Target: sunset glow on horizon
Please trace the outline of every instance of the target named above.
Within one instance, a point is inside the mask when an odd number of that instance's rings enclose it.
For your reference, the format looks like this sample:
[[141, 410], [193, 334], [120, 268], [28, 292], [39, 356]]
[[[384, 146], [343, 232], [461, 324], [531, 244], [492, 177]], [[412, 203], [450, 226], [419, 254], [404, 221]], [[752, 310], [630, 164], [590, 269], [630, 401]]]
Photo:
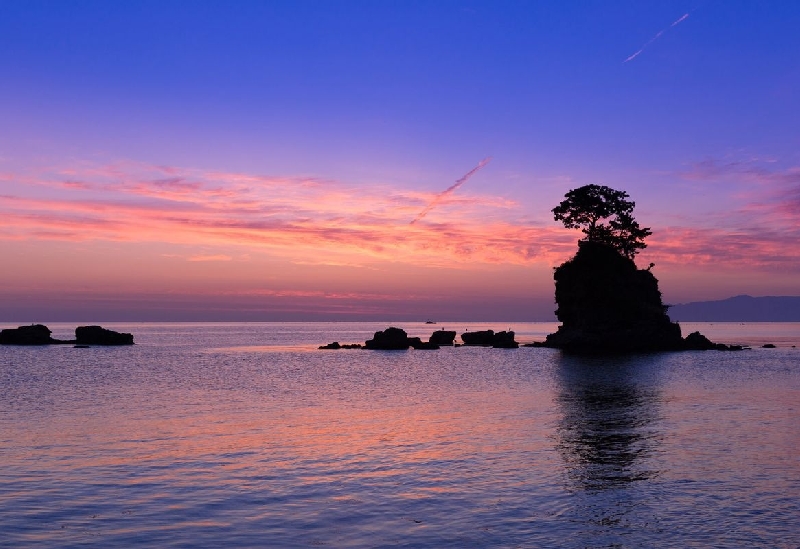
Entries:
[[553, 221], [551, 210], [568, 190], [593, 182], [626, 191], [636, 203], [635, 218], [654, 232], [636, 263], [654, 267], [667, 303], [726, 298], [735, 295], [800, 295], [800, 82], [799, 6], [672, 2], [651, 6], [618, 3], [570, 9], [560, 4], [441, 3], [417, 6], [308, 2], [227, 6], [221, 3], [101, 4], [6, 3], [0, 9], [0, 190], [0, 321], [58, 320], [551, 320], [553, 307], [552, 268], [573, 255], [580, 234]]

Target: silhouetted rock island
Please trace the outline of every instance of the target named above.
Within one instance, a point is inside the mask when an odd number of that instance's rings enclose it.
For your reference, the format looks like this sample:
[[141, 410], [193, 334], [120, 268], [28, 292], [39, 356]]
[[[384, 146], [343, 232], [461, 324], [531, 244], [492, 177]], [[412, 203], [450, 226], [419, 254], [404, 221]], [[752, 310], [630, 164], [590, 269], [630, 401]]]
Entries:
[[4, 329], [0, 332], [0, 344], [11, 345], [38, 345], [61, 344], [74, 344], [82, 346], [99, 345], [105, 346], [114, 345], [133, 345], [133, 335], [129, 333], [122, 333], [96, 326], [80, 326], [75, 330], [76, 340], [62, 340], [51, 338], [51, 331], [47, 326], [40, 324], [33, 324], [16, 328]]
[[724, 350], [742, 348], [713, 343], [699, 333], [690, 334], [686, 339], [682, 339], [680, 326], [669, 319], [656, 278], [648, 269], [638, 269], [632, 259], [621, 254], [614, 247], [599, 242], [581, 241], [576, 255], [555, 269], [555, 297], [558, 308], [555, 313], [562, 324], [556, 332], [547, 336], [543, 346], [557, 348], [566, 352], [588, 354], [717, 349]]

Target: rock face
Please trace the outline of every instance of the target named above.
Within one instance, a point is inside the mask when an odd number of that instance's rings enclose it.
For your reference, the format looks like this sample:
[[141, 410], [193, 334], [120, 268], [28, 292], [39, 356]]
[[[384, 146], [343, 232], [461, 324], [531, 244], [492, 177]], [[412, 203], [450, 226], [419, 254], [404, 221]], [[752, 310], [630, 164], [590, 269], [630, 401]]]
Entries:
[[9, 329], [3, 329], [0, 333], [0, 344], [23, 345], [44, 345], [58, 343], [63, 343], [51, 337], [51, 330], [45, 325], [37, 324], [35, 325], [21, 326], [17, 328]]
[[503, 331], [496, 333], [492, 330], [484, 330], [486, 331], [466, 332], [460, 336], [465, 345], [488, 346], [499, 348], [516, 348], [520, 346], [514, 339], [514, 331]]
[[122, 333], [106, 329], [99, 326], [80, 326], [75, 329], [76, 339], [75, 343], [81, 345], [131, 345], [134, 343], [132, 334], [128, 333]]
[[609, 246], [593, 242], [580, 242], [577, 254], [555, 270], [556, 301], [558, 306], [556, 314], [562, 325], [556, 333], [548, 335], [544, 345], [576, 353], [621, 353], [678, 350], [684, 348], [679, 325], [671, 321], [666, 313], [667, 307], [663, 305], [657, 280], [650, 271], [637, 269], [635, 263]]

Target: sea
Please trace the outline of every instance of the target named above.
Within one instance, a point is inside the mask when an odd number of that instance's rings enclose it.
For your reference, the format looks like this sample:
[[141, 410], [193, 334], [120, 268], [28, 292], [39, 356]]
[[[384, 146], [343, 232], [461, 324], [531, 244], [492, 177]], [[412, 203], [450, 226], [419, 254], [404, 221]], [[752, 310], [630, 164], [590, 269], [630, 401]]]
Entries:
[[[434, 329], [516, 331], [518, 342], [540, 341], [557, 327], [552, 323], [159, 323], [103, 324], [110, 329], [134, 333], [135, 346], [75, 348], [71, 344], [36, 347], [0, 346], [0, 547], [332, 548], [623, 548], [800, 548], [800, 323], [682, 323], [684, 335], [697, 329], [716, 342], [751, 345], [751, 350], [667, 353], [598, 358], [567, 356], [554, 349], [459, 347], [409, 351], [318, 350], [329, 342], [360, 343], [391, 324], [426, 339]], [[56, 338], [72, 338], [76, 324], [48, 324]]]

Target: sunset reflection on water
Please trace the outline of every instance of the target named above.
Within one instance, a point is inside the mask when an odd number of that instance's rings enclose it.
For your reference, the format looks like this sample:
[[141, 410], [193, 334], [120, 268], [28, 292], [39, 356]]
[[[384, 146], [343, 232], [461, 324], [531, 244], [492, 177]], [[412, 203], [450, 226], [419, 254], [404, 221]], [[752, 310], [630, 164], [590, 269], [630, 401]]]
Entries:
[[[727, 543], [797, 538], [798, 534], [787, 519], [797, 509], [791, 495], [798, 486], [795, 419], [800, 383], [788, 349], [773, 352], [654, 355], [608, 360], [567, 357], [548, 349], [449, 348], [435, 352], [301, 351], [290, 349], [315, 337], [322, 344], [342, 334], [305, 333], [294, 341], [265, 341], [264, 330], [254, 327], [252, 339], [233, 329], [226, 346], [218, 325], [208, 340], [198, 331], [193, 344], [169, 345], [169, 326], [152, 325], [152, 340], [141, 327], [141, 344], [129, 349], [3, 349], [1, 416], [2, 456], [0, 519], [13, 546], [143, 544], [166, 546], [241, 546], [432, 547], [561, 545], [572, 547], [684, 545], [699, 535]], [[737, 534], [730, 517], [748, 521], [748, 538]], [[259, 353], [258, 344], [287, 347]]]

